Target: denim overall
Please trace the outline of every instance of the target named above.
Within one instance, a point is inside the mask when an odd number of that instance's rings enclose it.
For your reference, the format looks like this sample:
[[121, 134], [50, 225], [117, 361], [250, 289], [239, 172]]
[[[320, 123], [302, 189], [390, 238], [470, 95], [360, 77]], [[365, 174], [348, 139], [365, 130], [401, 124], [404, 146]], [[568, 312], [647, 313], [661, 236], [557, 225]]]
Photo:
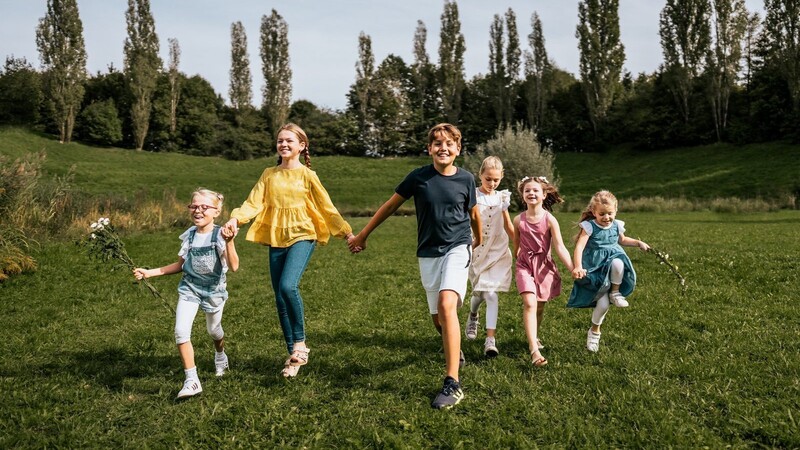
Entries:
[[196, 248], [192, 246], [197, 229], [192, 230], [188, 236], [189, 248], [182, 267], [183, 276], [178, 287], [179, 300], [183, 300], [198, 303], [204, 312], [211, 313], [218, 311], [228, 297], [226, 286], [226, 277], [222, 270], [222, 263], [216, 248], [220, 227], [215, 225], [212, 234], [210, 246]]

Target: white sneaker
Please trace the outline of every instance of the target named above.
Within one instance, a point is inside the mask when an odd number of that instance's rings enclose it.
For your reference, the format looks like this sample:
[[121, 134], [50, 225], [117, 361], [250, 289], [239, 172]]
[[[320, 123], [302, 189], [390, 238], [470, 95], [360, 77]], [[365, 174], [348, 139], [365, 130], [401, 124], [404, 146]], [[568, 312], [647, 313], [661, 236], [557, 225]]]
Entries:
[[617, 307], [623, 308], [629, 306], [629, 304], [625, 298], [625, 297], [621, 295], [618, 291], [616, 291], [609, 294], [609, 299], [612, 304]]
[[586, 347], [589, 351], [594, 352], [599, 352], [599, 344], [601, 333], [596, 333], [589, 329], [587, 335]]
[[473, 340], [477, 338], [479, 325], [479, 316], [477, 315], [473, 318], [471, 312], [468, 316], [466, 325], [465, 330], [465, 335], [469, 340]]
[[185, 380], [183, 387], [178, 393], [177, 398], [180, 399], [191, 397], [200, 393], [203, 391], [200, 381], [197, 379], [192, 379], [190, 378]]
[[491, 358], [498, 356], [499, 352], [498, 348], [496, 346], [496, 341], [494, 337], [486, 337], [484, 347], [484, 352], [486, 356]]
[[225, 372], [229, 367], [229, 363], [227, 355], [223, 353], [221, 358], [218, 357], [218, 355], [215, 355], [215, 372], [217, 377], [223, 376]]

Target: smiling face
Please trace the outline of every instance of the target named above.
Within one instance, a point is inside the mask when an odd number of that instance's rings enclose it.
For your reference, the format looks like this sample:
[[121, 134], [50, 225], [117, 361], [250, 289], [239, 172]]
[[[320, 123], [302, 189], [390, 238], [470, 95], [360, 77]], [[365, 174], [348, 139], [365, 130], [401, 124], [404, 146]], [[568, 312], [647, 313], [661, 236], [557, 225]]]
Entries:
[[283, 162], [288, 163], [292, 161], [299, 161], [299, 155], [306, 147], [306, 143], [300, 140], [297, 134], [289, 130], [281, 130], [277, 137], [277, 142], [276, 146], [277, 152]]
[[436, 133], [428, 146], [428, 150], [433, 159], [433, 164], [440, 172], [452, 166], [456, 157], [460, 154], [460, 146], [453, 138], [443, 131], [440, 131]]
[[599, 225], [603, 227], [607, 227], [611, 225], [615, 218], [617, 213], [617, 205], [614, 203], [607, 203], [596, 203], [593, 205], [592, 212], [595, 218], [595, 222]]
[[218, 206], [218, 199], [197, 193], [192, 198], [192, 202], [188, 207], [193, 223], [197, 228], [198, 232], [203, 233], [208, 232], [213, 226], [215, 218], [220, 215], [220, 210]]
[[483, 192], [492, 195], [499, 185], [503, 177], [502, 170], [494, 168], [487, 168], [480, 174], [481, 186]]
[[523, 200], [527, 205], [532, 206], [542, 205], [546, 196], [544, 193], [542, 185], [538, 182], [532, 179], [526, 182], [520, 189]]

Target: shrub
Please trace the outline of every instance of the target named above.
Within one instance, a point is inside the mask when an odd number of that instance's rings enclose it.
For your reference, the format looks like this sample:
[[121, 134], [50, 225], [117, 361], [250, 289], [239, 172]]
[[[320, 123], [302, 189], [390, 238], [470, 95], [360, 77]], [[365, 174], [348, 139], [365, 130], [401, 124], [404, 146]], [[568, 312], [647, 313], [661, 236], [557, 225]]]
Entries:
[[122, 121], [119, 119], [117, 109], [113, 100], [109, 99], [103, 101], [93, 102], [80, 113], [78, 132], [82, 140], [102, 145], [113, 145], [122, 141]]
[[557, 187], [560, 182], [555, 173], [556, 169], [554, 164], [555, 156], [552, 151], [541, 145], [535, 132], [518, 124], [516, 130], [510, 126], [498, 129], [492, 139], [483, 144], [479, 145], [474, 153], [464, 157], [464, 168], [472, 172], [477, 176], [483, 159], [489, 156], [496, 156], [500, 158], [504, 167], [504, 177], [498, 189], [509, 189], [513, 194], [517, 206], [521, 208], [524, 204], [516, 189], [517, 182], [526, 176], [544, 176]]

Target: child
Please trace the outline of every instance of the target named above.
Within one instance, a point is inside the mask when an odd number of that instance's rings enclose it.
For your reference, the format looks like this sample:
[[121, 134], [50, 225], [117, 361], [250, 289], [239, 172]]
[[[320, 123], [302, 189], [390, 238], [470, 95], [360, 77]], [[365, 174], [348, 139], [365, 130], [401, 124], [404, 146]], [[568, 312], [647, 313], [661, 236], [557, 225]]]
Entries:
[[599, 351], [600, 327], [611, 304], [621, 308], [630, 305], [625, 298], [633, 291], [636, 283], [636, 275], [629, 258], [621, 246], [637, 246], [645, 252], [650, 247], [642, 241], [626, 237], [624, 222], [615, 219], [617, 212], [617, 200], [612, 193], [602, 190], [593, 195], [579, 222], [580, 231], [576, 238], [573, 275], [575, 281], [567, 306], [577, 308], [594, 307], [592, 318], [592, 325], [587, 334], [586, 346], [589, 351], [595, 352]]
[[523, 301], [523, 322], [528, 342], [532, 362], [535, 367], [541, 367], [549, 363], [541, 354], [542, 345], [538, 338], [538, 328], [542, 321], [545, 303], [561, 294], [561, 278], [550, 252], [553, 247], [559, 258], [569, 271], [573, 270], [572, 261], [562, 239], [558, 222], [551, 213], [553, 204], [564, 202], [555, 186], [549, 183], [545, 177], [525, 177], [518, 184], [518, 190], [528, 209], [514, 218], [514, 253], [516, 257], [516, 284]]
[[224, 334], [221, 324], [222, 314], [228, 295], [226, 288], [226, 273], [228, 269], [235, 272], [239, 265], [239, 258], [234, 245], [233, 234], [227, 232], [214, 224], [214, 219], [220, 215], [224, 197], [220, 194], [206, 189], [198, 188], [192, 195], [192, 202], [188, 207], [194, 225], [181, 235], [182, 244], [177, 262], [155, 269], [137, 268], [133, 270], [135, 278], [140, 279], [183, 272], [183, 276], [178, 287], [179, 300], [176, 308], [175, 339], [182, 360], [186, 378], [183, 387], [177, 395], [178, 399], [190, 397], [202, 392], [202, 387], [198, 377], [194, 359], [194, 350], [190, 340], [193, 321], [199, 308], [203, 310], [206, 316], [207, 331], [213, 340], [216, 351], [215, 358], [216, 377], [223, 376], [229, 365], [228, 358], [224, 351]]
[[[231, 212], [231, 218], [224, 227], [234, 235], [238, 233], [238, 226], [255, 218], [254, 224], [248, 229], [247, 240], [269, 246], [269, 267], [279, 320], [290, 357], [284, 363], [282, 374], [288, 378], [297, 376], [301, 366], [307, 364], [310, 350], [307, 346], [304, 322], [304, 304], [298, 286], [317, 243], [326, 245], [331, 235], [342, 238], [352, 239], [352, 229], [338, 212], [315, 172], [310, 169], [309, 142], [307, 135], [299, 126], [289, 123], [279, 129], [277, 137], [278, 166], [266, 168], [242, 205]], [[305, 165], [299, 159], [302, 153]]]
[[476, 189], [477, 202], [483, 226], [483, 244], [475, 248], [469, 272], [469, 277], [473, 291], [465, 331], [466, 338], [473, 341], [477, 337], [479, 325], [479, 310], [481, 303], [486, 302], [486, 339], [484, 345], [485, 356], [494, 357], [498, 355], [495, 337], [499, 306], [498, 291], [507, 292], [511, 282], [512, 255], [509, 249], [509, 239], [513, 239], [514, 231], [508, 209], [510, 205], [511, 193], [507, 190], [495, 191], [503, 177], [503, 166], [501, 160], [495, 156], [489, 156], [483, 161], [479, 171], [481, 186]]
[[433, 127], [428, 133], [428, 152], [432, 158], [432, 164], [415, 169], [398, 185], [390, 199], [380, 207], [365, 227], [349, 243], [351, 251], [358, 252], [366, 248], [366, 241], [370, 233], [388, 218], [410, 197], [414, 197], [418, 229], [418, 242], [417, 253], [422, 283], [427, 295], [428, 306], [434, 325], [441, 335], [445, 354], [446, 374], [442, 390], [432, 402], [432, 407], [439, 409], [449, 409], [463, 398], [458, 372], [463, 360], [463, 354], [460, 350], [460, 329], [456, 308], [461, 306], [466, 291], [471, 249], [481, 244], [480, 215], [476, 206], [474, 175], [453, 165], [461, 150], [461, 132], [452, 124], [442, 123]]

